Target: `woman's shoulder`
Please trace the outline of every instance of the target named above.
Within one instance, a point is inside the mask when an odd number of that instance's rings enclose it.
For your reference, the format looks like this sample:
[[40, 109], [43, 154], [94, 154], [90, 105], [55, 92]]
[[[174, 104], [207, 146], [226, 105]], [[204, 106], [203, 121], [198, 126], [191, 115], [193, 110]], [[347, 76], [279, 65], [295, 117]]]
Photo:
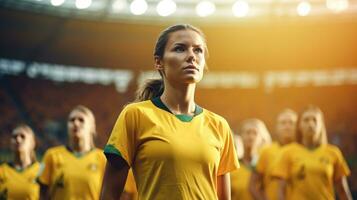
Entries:
[[152, 100], [145, 100], [145, 101], [129, 103], [130, 104], [125, 105], [122, 112], [127, 112], [125, 113], [129, 112], [129, 113], [141, 111], [146, 109], [150, 109], [154, 107], [151, 101]]
[[342, 153], [339, 147], [335, 145], [331, 144], [328, 144], [324, 145], [325, 152], [326, 150], [329, 154], [333, 154], [333, 155], [338, 157], [343, 155], [342, 154]]
[[295, 152], [299, 150], [304, 149], [304, 146], [296, 142], [292, 142], [292, 143], [285, 145], [282, 147], [281, 148], [281, 152], [284, 153], [288, 153]]
[[52, 147], [46, 150], [45, 155], [46, 156], [57, 154], [61, 153], [68, 150], [66, 148], [64, 145], [62, 145], [58, 146]]
[[208, 110], [204, 108], [203, 107], [203, 111], [202, 113], [206, 118], [215, 122], [218, 123], [228, 124], [227, 120], [222, 116], [212, 111]]

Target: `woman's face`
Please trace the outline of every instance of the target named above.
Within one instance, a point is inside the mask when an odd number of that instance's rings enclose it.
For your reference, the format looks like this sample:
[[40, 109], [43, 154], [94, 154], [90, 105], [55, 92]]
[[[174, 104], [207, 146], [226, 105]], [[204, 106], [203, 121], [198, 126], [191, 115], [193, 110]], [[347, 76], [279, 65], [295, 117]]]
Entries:
[[279, 115], [277, 121], [277, 132], [278, 136], [281, 141], [291, 141], [294, 139], [295, 135], [296, 127], [297, 117], [294, 113], [288, 112], [284, 112]]
[[259, 128], [254, 124], [251, 123], [244, 125], [241, 135], [244, 147], [247, 148], [252, 148], [256, 145], [259, 131]]
[[194, 31], [190, 30], [181, 30], [169, 34], [169, 38], [166, 45], [163, 57], [162, 59], [156, 58], [156, 66], [158, 70], [160, 70], [164, 77], [171, 82], [180, 83], [187, 83], [185, 84], [195, 83], [199, 82], [202, 78], [205, 64], [205, 57], [204, 48], [205, 44], [202, 38], [199, 34]]
[[303, 137], [308, 137], [314, 139], [318, 138], [320, 136], [322, 128], [322, 121], [321, 114], [315, 111], [307, 111], [302, 114], [300, 124], [300, 129]]
[[11, 139], [11, 146], [14, 151], [21, 152], [29, 152], [34, 150], [35, 146], [35, 142], [32, 133], [28, 132], [26, 129], [19, 127], [21, 128], [17, 128], [13, 131]]
[[74, 110], [70, 113], [69, 118], [67, 124], [68, 131], [70, 138], [78, 138], [76, 139], [87, 137], [91, 137], [91, 132], [92, 127], [91, 122], [88, 116], [82, 112], [81, 112], [77, 110]]

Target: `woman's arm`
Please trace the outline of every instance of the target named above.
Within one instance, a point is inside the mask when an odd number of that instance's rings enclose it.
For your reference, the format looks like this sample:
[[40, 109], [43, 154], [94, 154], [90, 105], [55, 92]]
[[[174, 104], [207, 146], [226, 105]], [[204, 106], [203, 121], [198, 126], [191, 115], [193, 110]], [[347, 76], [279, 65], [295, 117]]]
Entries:
[[48, 190], [48, 186], [39, 182], [40, 188], [40, 200], [48, 200], [49, 198]]
[[100, 199], [103, 200], [116, 200], [120, 199], [120, 197], [124, 189], [129, 169], [129, 167], [125, 160], [121, 158], [115, 156], [115, 160], [110, 158], [110, 155], [107, 155], [108, 161], [106, 165], [106, 167], [104, 175]]
[[283, 179], [279, 178], [278, 181], [278, 200], [285, 200], [286, 198], [286, 197], [287, 181]]
[[257, 172], [252, 172], [251, 177], [249, 183], [249, 190], [251, 194], [255, 200], [266, 200], [266, 197], [262, 186], [263, 180], [263, 175]]
[[217, 195], [219, 200], [231, 200], [231, 188], [230, 179], [230, 175], [231, 174], [227, 173], [220, 176], [218, 176], [217, 181]]
[[348, 183], [346, 177], [347, 176], [342, 176], [341, 178], [336, 181], [335, 180], [335, 184], [336, 192], [340, 200], [352, 200], [352, 196], [350, 191], [349, 188]]

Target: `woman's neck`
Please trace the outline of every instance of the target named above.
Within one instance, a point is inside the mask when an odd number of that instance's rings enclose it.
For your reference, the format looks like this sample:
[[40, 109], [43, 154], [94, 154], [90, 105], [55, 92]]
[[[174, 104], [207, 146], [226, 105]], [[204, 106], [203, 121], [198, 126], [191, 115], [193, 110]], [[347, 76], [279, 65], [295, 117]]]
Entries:
[[79, 153], [83, 153], [87, 152], [91, 150], [91, 146], [89, 141], [85, 141], [85, 139], [83, 138], [72, 138], [72, 140], [70, 142], [70, 148], [75, 152]]
[[32, 160], [31, 157], [30, 152], [16, 152], [15, 155], [14, 166], [17, 168], [23, 169], [26, 168], [32, 164]]
[[316, 147], [317, 147], [316, 143], [312, 137], [303, 137], [302, 142], [304, 146], [310, 149], [312, 149]]
[[244, 151], [243, 160], [245, 163], [246, 164], [250, 164], [252, 160], [252, 149], [250, 148], [245, 148]]
[[187, 86], [179, 87], [174, 87], [169, 84], [165, 84], [165, 89], [161, 97], [162, 102], [175, 114], [178, 114], [193, 115], [195, 110], [194, 93], [195, 95], [195, 84], [188, 84]]

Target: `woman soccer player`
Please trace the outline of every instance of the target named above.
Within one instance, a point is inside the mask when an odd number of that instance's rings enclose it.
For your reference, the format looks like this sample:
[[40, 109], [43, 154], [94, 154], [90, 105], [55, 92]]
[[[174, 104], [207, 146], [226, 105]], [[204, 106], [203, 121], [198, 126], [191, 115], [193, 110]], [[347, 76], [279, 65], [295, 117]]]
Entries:
[[76, 200], [80, 199], [93, 200], [99, 199], [100, 190], [106, 161], [105, 157], [100, 149], [95, 148], [93, 139], [96, 132], [94, 115], [91, 110], [84, 106], [77, 106], [69, 114], [67, 125], [69, 138], [69, 142], [67, 146], [61, 146], [50, 148], [45, 154], [43, 161], [44, 165], [44, 169], [39, 178], [39, 181], [41, 185], [41, 199]]
[[270, 175], [274, 168], [274, 164], [276, 161], [280, 152], [285, 145], [289, 144], [295, 140], [296, 123], [298, 118], [296, 112], [290, 109], [286, 109], [278, 114], [276, 125], [277, 141], [261, 150], [258, 161], [255, 169], [252, 174], [250, 184], [250, 190], [252, 194], [256, 200], [275, 200], [278, 198], [277, 193], [278, 184], [279, 180]]
[[23, 200], [25, 199], [30, 200], [39, 200], [39, 186], [36, 181], [36, 179], [40, 169], [40, 164], [36, 161], [35, 144], [35, 136], [33, 130], [29, 126], [25, 125], [19, 125], [13, 130], [11, 140], [11, 149], [14, 153], [14, 157], [13, 161], [9, 163], [5, 163], [0, 166], [0, 199]]
[[[346, 178], [350, 173], [350, 171], [339, 148], [328, 143], [323, 114], [321, 110], [315, 106], [309, 106], [299, 115], [296, 137], [298, 143], [293, 143], [288, 145], [284, 148], [278, 161], [274, 167], [272, 175], [281, 179], [278, 191], [279, 199], [306, 200], [311, 200], [322, 199], [331, 200], [335, 199], [334, 189], [337, 193], [339, 199], [343, 200], [352, 199], [348, 186]], [[287, 193], [287, 186], [290, 186]]]
[[113, 130], [105, 150], [108, 161], [102, 191], [102, 200], [118, 199], [123, 189], [128, 170], [132, 167], [138, 190], [139, 199], [145, 200], [206, 199], [230, 199], [230, 183], [229, 172], [238, 168], [238, 161], [234, 147], [233, 138], [230, 128], [225, 119], [197, 105], [195, 101], [195, 94], [196, 84], [202, 79], [205, 66], [205, 59], [207, 55], [207, 48], [203, 33], [192, 25], [174, 25], [163, 31], [157, 41], [154, 54], [155, 66], [161, 75], [161, 79], [148, 82], [138, 95], [140, 100], [146, 100], [127, 105], [121, 113]]
[[248, 119], [243, 122], [240, 129], [239, 134], [242, 140], [243, 146], [243, 156], [241, 160], [240, 159], [241, 168], [231, 173], [231, 180], [232, 200], [253, 200], [253, 197], [249, 191], [249, 183], [252, 171], [256, 163], [255, 163], [259, 153], [259, 151], [262, 147], [271, 143], [271, 138], [269, 133], [265, 125], [261, 120], [257, 119]]

